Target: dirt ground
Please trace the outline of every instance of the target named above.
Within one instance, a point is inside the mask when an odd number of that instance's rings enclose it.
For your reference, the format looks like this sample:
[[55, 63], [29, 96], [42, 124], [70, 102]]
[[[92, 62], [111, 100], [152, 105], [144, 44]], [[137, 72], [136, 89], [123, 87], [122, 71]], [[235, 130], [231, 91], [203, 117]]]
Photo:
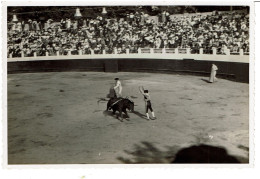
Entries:
[[[109, 73], [87, 72], [52, 72], [48, 73], [34, 73], [8, 74], [8, 164], [110, 164], [133, 163], [168, 163], [173, 161], [178, 151], [191, 146], [197, 146], [201, 144], [223, 148], [229, 155], [244, 163], [248, 163], [249, 153], [249, 84], [234, 82], [222, 79], [213, 84], [205, 82], [208, 77], [182, 75], [147, 73]], [[135, 113], [130, 113], [130, 120], [121, 122], [110, 112], [105, 111], [109, 89], [114, 83], [114, 77], [119, 77], [123, 87], [123, 96], [129, 96], [135, 103]], [[138, 92], [138, 86], [142, 86], [150, 91], [153, 106], [157, 120], [147, 120], [144, 116], [144, 103], [142, 95]]]

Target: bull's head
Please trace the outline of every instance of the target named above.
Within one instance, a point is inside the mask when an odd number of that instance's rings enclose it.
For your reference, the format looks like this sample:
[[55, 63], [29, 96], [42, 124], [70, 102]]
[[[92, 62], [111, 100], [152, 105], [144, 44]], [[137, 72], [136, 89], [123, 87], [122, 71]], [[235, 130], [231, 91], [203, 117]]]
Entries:
[[128, 98], [127, 109], [132, 112], [134, 111], [134, 102]]

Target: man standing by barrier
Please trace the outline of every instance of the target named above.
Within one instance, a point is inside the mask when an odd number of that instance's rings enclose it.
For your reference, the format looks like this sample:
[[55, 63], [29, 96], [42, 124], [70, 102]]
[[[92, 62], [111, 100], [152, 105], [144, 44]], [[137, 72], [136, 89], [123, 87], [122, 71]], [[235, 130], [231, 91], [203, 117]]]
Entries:
[[216, 75], [218, 68], [215, 64], [212, 64], [210, 77], [209, 82], [212, 83], [216, 81], [217, 81]]
[[116, 80], [114, 88], [116, 95], [117, 98], [122, 97], [122, 86], [120, 80], [119, 82], [119, 78], [115, 78], [115, 82]]

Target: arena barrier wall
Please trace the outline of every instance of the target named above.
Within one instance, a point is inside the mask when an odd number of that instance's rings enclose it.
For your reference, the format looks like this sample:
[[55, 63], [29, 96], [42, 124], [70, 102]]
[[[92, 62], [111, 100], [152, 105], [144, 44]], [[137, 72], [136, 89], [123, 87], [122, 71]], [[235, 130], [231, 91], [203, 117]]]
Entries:
[[213, 63], [217, 65], [219, 70], [218, 69], [217, 77], [228, 79], [241, 82], [249, 83], [249, 55], [209, 55], [205, 54], [201, 55], [187, 54], [172, 55], [164, 54], [111, 54], [106, 55], [81, 55], [63, 56], [35, 57], [13, 58], [8, 58], [7, 70], [9, 74], [14, 73], [43, 72], [77, 71], [86, 71], [109, 72], [145, 72], [168, 73], [189, 74], [196, 75], [209, 76], [211, 70], [211, 66]]

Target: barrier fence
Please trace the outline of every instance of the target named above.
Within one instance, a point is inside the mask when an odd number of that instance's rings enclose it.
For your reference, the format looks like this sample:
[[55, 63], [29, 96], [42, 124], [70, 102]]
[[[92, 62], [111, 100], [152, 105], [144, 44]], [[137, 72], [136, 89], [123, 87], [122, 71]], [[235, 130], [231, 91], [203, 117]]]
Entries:
[[[120, 51], [120, 52], [115, 48], [112, 53], [108, 53], [104, 50], [100, 53], [96, 53], [95, 51], [91, 49], [90, 52], [87, 53], [82, 50], [76, 50], [72, 51], [68, 50], [66, 53], [62, 54], [61, 55], [60, 51], [56, 51], [56, 52], [51, 54], [48, 52], [44, 52], [46, 53], [42, 55], [38, 55], [37, 52], [34, 52], [33, 55], [28, 56], [22, 51], [20, 56], [14, 58], [32, 57], [43, 56], [49, 57], [47, 56], [65, 56], [84, 55], [95, 55], [114, 54], [177, 54], [198, 54], [203, 55], [201, 54], [216, 55], [241, 55], [239, 56], [249, 55], [249, 52], [244, 52], [244, 50], [240, 48], [239, 52], [230, 52], [230, 49], [225, 49], [221, 52], [217, 52], [217, 48], [208, 49], [206, 50], [202, 48], [196, 50], [189, 48], [139, 48], [136, 53], [127, 49], [124, 51]], [[13, 58], [13, 56], [11, 52], [8, 57], [9, 58]]]

